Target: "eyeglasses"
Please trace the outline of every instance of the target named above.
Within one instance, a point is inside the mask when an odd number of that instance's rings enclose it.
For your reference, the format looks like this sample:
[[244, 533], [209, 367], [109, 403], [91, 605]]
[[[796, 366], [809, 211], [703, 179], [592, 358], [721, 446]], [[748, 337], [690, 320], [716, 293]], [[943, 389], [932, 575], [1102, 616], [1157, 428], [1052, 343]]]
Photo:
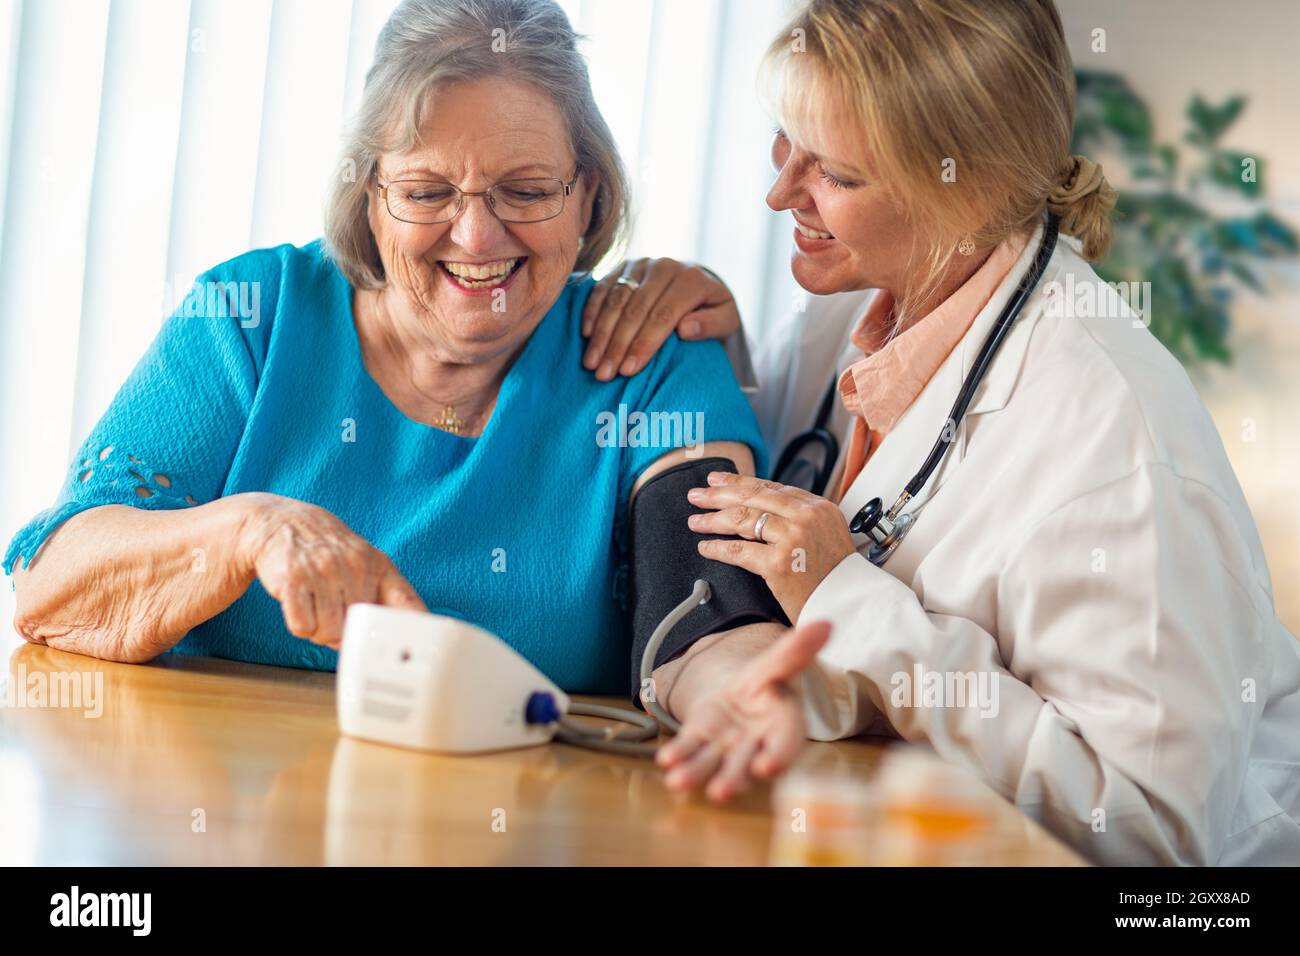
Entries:
[[467, 197], [483, 196], [489, 209], [503, 222], [524, 223], [542, 222], [556, 217], [563, 211], [565, 200], [574, 190], [581, 171], [579, 166], [568, 183], [552, 178], [535, 178], [504, 180], [481, 192], [464, 191], [449, 183], [432, 181], [402, 180], [376, 184], [390, 214], [400, 221], [416, 224], [430, 224], [450, 222], [463, 210]]

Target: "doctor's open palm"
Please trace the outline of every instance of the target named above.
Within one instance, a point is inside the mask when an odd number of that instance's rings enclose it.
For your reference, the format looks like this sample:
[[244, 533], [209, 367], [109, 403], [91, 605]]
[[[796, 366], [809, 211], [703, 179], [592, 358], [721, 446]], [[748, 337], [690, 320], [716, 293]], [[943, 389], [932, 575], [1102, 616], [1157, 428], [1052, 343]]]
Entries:
[[696, 669], [696, 675], [729, 673], [729, 677], [717, 681], [692, 679], [689, 669], [691, 653], [685, 656], [665, 700], [683, 724], [676, 736], [657, 751], [656, 762], [667, 771], [665, 782], [670, 789], [684, 791], [704, 785], [706, 797], [721, 804], [745, 791], [752, 778], [771, 778], [791, 765], [805, 743], [806, 728], [795, 679], [810, 665], [830, 636], [831, 624], [819, 620], [771, 637], [779, 630], [771, 625], [760, 625], [742, 638], [695, 646], [696, 656], [746, 654], [738, 643], [770, 642], [764, 651], [745, 660], [738, 670], [715, 666]]

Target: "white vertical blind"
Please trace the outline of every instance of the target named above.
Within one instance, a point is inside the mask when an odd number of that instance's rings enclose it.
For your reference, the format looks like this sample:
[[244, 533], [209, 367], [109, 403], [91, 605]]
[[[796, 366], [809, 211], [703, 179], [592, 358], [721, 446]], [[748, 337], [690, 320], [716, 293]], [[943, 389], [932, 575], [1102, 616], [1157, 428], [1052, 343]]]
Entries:
[[[272, 0], [196, 0], [192, 3], [179, 141], [176, 154], [166, 278], [177, 302], [196, 273], [251, 248], [253, 212], [263, 120], [263, 102], [267, 79]], [[315, 94], [304, 88], [304, 101]], [[288, 121], [289, 117], [272, 117], [271, 121]]]
[[[4, 222], [5, 196], [7, 184], [12, 124], [13, 97], [18, 59], [16, 52], [18, 37], [20, 0], [0, 0], [0, 222]], [[3, 230], [0, 228], [0, 243], [3, 241]], [[3, 256], [3, 248], [0, 244], [0, 255]]]
[[255, 248], [289, 242], [299, 246], [318, 236], [323, 197], [335, 165], [345, 90], [351, 20], [350, 0], [281, 0], [274, 5], [268, 60], [276, 68], [267, 71], [256, 176], [251, 243]]
[[86, 153], [94, 159], [86, 242], [85, 280], [81, 298], [76, 372], [72, 432], [78, 439], [89, 431], [121, 382], [121, 378], [152, 339], [167, 307], [160, 279], [166, 267], [174, 171], [180, 125], [190, 4], [173, 0], [125, 0], [111, 6], [105, 47], [114, 54], [105, 58], [100, 112], [93, 141], [97, 148]]
[[[762, 331], [775, 316], [785, 314], [794, 284], [788, 265], [792, 226], [789, 215], [779, 216], [766, 208], [765, 197], [775, 175], [769, 157], [774, 121], [757, 97], [757, 66], [764, 52], [789, 15], [789, 4], [781, 0], [726, 3], [720, 25], [721, 41], [705, 62], [712, 71], [708, 84], [711, 112], [704, 128], [709, 138], [706, 161], [697, 166], [706, 193], [694, 221], [698, 238], [694, 256], [720, 273], [729, 283], [752, 332]], [[775, 268], [768, 267], [774, 248], [780, 257]]]
[[[708, 126], [715, 108], [711, 98], [701, 95], [709, 76], [706, 69], [660, 68], [648, 78], [643, 70], [636, 78], [639, 82], [619, 109], [638, 121], [636, 142], [619, 143], [632, 168], [636, 234], [634, 251], [645, 255], [679, 245], [678, 257], [698, 257], [698, 234], [684, 236], [682, 225], [704, 220], [697, 214], [707, 193], [705, 178], [693, 172], [705, 170], [712, 140]], [[656, 6], [645, 49], [650, 62], [671, 56], [673, 64], [710, 64], [719, 41], [723, 4], [715, 0], [666, 0]], [[679, 247], [685, 238], [690, 246]]]
[[107, 0], [43, 0], [23, 3], [17, 43], [10, 51], [17, 59], [10, 133], [0, 283], [0, 400], [4, 425], [0, 434], [0, 496], [6, 541], [28, 512], [50, 504], [60, 483], [69, 452], [82, 314], [82, 297], [109, 11]]
[[[336, 166], [345, 119], [356, 109], [377, 35], [395, 0], [0, 0], [0, 400], [0, 544], [54, 497], [70, 457], [197, 273], [253, 247], [309, 241], [320, 234], [324, 193]], [[762, 203], [771, 176], [766, 154], [771, 125], [757, 101], [755, 79], [759, 55], [783, 20], [788, 0], [560, 0], [584, 40], [595, 93], [632, 176], [636, 218], [629, 253], [703, 260], [730, 281], [749, 320], [761, 322], [769, 288], [784, 281], [771, 275], [774, 217]]]

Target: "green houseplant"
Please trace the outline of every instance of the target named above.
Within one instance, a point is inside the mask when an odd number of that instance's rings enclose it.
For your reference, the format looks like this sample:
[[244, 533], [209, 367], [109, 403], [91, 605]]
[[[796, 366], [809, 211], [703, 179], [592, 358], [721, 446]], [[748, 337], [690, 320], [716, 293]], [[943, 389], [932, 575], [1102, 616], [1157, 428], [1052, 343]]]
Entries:
[[[1148, 312], [1151, 330], [1185, 365], [1211, 361], [1227, 364], [1232, 357], [1227, 339], [1232, 299], [1244, 287], [1263, 292], [1257, 266], [1264, 260], [1295, 256], [1299, 246], [1296, 234], [1287, 224], [1258, 206], [1264, 191], [1263, 162], [1253, 155], [1223, 147], [1224, 136], [1247, 104], [1239, 95], [1215, 106], [1194, 94], [1185, 111], [1189, 126], [1181, 144], [1155, 141], [1148, 107], [1121, 76], [1105, 72], [1077, 71], [1078, 103], [1073, 152], [1118, 154], [1126, 165], [1131, 186], [1118, 192], [1113, 246], [1106, 258], [1094, 265], [1105, 282], [1150, 282]], [[1235, 195], [1233, 207], [1247, 210], [1225, 215], [1207, 207], [1206, 199]]]

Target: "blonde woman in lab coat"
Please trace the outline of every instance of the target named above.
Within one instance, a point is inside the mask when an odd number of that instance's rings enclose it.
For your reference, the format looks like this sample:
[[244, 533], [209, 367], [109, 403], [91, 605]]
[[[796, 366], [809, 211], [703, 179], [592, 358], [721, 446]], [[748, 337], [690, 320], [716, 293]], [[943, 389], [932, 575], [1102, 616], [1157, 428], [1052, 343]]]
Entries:
[[[736, 536], [701, 543], [702, 554], [762, 575], [796, 628], [756, 625], [706, 637], [655, 672], [657, 694], [685, 725], [660, 754], [672, 788], [702, 787], [720, 801], [791, 764], [804, 738], [826, 740], [882, 731], [931, 746], [943, 758], [974, 768], [999, 792], [1092, 860], [1105, 863], [1300, 864], [1300, 649], [1275, 614], [1271, 581], [1255, 526], [1213, 423], [1182, 368], [1087, 263], [1107, 251], [1114, 194], [1095, 164], [1069, 154], [1074, 105], [1072, 68], [1057, 12], [1048, 0], [814, 0], [777, 37], [765, 66], [777, 82], [776, 178], [766, 202], [793, 217], [792, 275], [813, 297], [757, 350], [757, 407], [773, 459], [794, 435], [812, 426], [829, 383], [837, 385], [828, 428], [841, 439], [831, 479], [822, 493], [728, 474], [693, 492], [693, 529]], [[589, 366], [600, 377], [634, 373], [673, 329], [684, 337], [725, 337], [740, 324], [729, 292], [710, 272], [666, 259], [631, 261], [599, 285], [585, 314]], [[917, 522], [884, 567], [869, 562], [867, 541], [846, 523], [872, 497], [890, 504], [929, 454], [983, 340], [1035, 256], [1047, 212], [1059, 215], [1062, 233], [1043, 276], [978, 389], [943, 463], [906, 509]], [[929, 676], [978, 691], [964, 702], [923, 695]]]

